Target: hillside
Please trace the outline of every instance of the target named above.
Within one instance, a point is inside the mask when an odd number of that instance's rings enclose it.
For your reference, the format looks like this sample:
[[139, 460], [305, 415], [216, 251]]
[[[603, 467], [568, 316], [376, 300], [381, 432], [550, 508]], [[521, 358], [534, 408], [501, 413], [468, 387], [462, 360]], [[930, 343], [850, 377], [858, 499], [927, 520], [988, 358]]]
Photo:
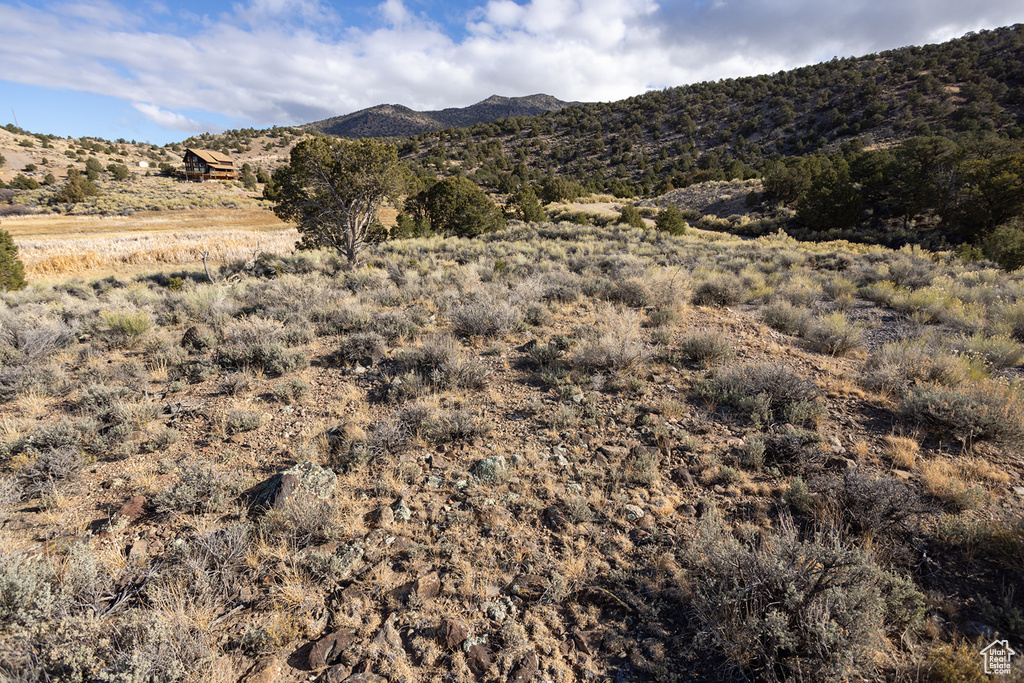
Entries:
[[544, 94], [522, 97], [505, 97], [494, 95], [476, 104], [461, 108], [448, 108], [436, 111], [416, 111], [401, 105], [380, 105], [349, 114], [306, 124], [299, 128], [345, 137], [388, 137], [411, 136], [441, 129], [463, 127], [514, 117], [529, 117], [560, 110], [572, 104]]
[[442, 174], [457, 166], [486, 186], [498, 187], [501, 176], [513, 174], [523, 180], [536, 180], [549, 173], [573, 178], [596, 190], [616, 192], [619, 196], [644, 195], [701, 181], [753, 177], [772, 159], [838, 150], [846, 141], [857, 139], [867, 148], [889, 147], [912, 136], [935, 135], [961, 140], [1020, 140], [1024, 134], [1024, 32], [1017, 26], [972, 34], [943, 44], [903, 48], [856, 58], [841, 59], [774, 74], [701, 83], [650, 92], [617, 102], [575, 105], [547, 114], [418, 135], [402, 147], [407, 159]]
[[59, 283], [4, 294], [0, 315], [0, 672], [10, 680], [304, 681], [382, 683], [619, 680], [893, 680], [935, 683], [982, 679], [978, 651], [997, 637], [1024, 640], [1024, 597], [1012, 589], [1024, 568], [1024, 399], [1019, 382], [1024, 336], [1021, 277], [916, 252], [842, 244], [803, 244], [782, 236], [749, 241], [702, 231], [677, 238], [625, 227], [518, 224], [482, 240], [425, 238], [377, 244], [364, 267], [344, 273], [334, 253], [264, 254], [249, 270], [229, 266], [210, 283], [201, 271]]

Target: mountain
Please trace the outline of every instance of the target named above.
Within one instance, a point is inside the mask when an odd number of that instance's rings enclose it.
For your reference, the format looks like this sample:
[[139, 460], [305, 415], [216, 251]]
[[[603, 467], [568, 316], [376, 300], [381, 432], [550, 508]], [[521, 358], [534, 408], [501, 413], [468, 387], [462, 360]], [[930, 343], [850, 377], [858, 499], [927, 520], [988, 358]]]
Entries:
[[398, 104], [383, 104], [345, 115], [305, 124], [301, 128], [344, 137], [389, 137], [410, 136], [450, 128], [471, 126], [512, 117], [528, 117], [550, 112], [556, 112], [572, 104], [543, 93], [524, 97], [504, 97], [495, 95], [468, 107], [419, 112]]

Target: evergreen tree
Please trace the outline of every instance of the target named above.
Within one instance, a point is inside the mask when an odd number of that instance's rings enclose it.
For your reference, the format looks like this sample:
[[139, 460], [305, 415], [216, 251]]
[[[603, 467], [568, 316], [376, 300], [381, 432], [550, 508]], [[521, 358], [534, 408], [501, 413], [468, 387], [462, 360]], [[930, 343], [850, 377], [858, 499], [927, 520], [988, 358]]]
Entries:
[[349, 267], [353, 267], [363, 246], [380, 238], [385, 233], [378, 219], [379, 208], [386, 199], [398, 197], [404, 185], [405, 169], [399, 163], [395, 147], [383, 141], [367, 138], [356, 141], [316, 137], [300, 141], [292, 150], [289, 164], [276, 170], [273, 175], [274, 187], [264, 186], [264, 197], [275, 199], [274, 213], [283, 220], [296, 222], [301, 239], [297, 247], [302, 249], [326, 247], [333, 248], [346, 257]]
[[685, 235], [688, 227], [687, 223], [679, 209], [674, 206], [669, 206], [658, 213], [655, 219], [656, 228], [661, 231], [674, 235]]
[[471, 237], [501, 229], [505, 226], [505, 220], [498, 208], [476, 184], [464, 177], [450, 177], [438, 182], [426, 192], [423, 204], [432, 229], [439, 234], [466, 237]]
[[511, 194], [505, 208], [505, 215], [509, 218], [517, 219], [526, 222], [541, 222], [545, 220], [546, 216], [545, 212], [532, 188], [526, 184]]
[[5, 230], [0, 230], [0, 289], [7, 290], [19, 290], [27, 286], [23, 263], [18, 257], [18, 249], [11, 235]]
[[641, 214], [634, 204], [630, 203], [623, 206], [621, 210], [620, 215], [616, 222], [618, 224], [625, 224], [635, 228], [643, 228], [645, 225]]

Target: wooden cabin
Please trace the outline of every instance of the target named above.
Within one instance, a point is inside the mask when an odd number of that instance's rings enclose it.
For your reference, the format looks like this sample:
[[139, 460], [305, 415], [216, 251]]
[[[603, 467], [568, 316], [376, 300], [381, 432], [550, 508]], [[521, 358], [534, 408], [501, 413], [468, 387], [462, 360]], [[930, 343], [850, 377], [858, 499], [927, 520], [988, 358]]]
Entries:
[[187, 180], [202, 182], [208, 180], [232, 180], [237, 179], [238, 175], [229, 157], [216, 151], [190, 149], [187, 149], [183, 158], [185, 176]]

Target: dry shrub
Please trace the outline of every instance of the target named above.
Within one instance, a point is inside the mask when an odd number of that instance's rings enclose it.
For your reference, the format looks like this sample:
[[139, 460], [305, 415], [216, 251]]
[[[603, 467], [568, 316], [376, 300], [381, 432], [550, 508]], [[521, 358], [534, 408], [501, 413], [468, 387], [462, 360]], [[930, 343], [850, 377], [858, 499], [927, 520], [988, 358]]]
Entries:
[[569, 359], [572, 366], [588, 372], [599, 371], [624, 372], [637, 368], [647, 359], [648, 352], [643, 340], [641, 326], [641, 317], [638, 312], [626, 309], [620, 309], [609, 305], [600, 310], [596, 338], [585, 341], [578, 345]]
[[809, 681], [840, 680], [852, 674], [871, 677], [873, 653], [884, 646], [885, 633], [898, 632], [916, 623], [923, 613], [923, 598], [912, 582], [882, 570], [862, 549], [844, 544], [837, 535], [823, 533], [802, 539], [792, 520], [784, 517], [777, 532], [759, 539], [736, 540], [715, 512], [703, 518], [691, 560], [692, 603], [703, 641], [721, 652], [732, 664], [740, 666], [760, 680], [781, 681], [796, 678]]
[[982, 660], [978, 654], [985, 644], [979, 641], [974, 643], [964, 640], [954, 643], [936, 643], [930, 650], [927, 656], [926, 667], [929, 683], [988, 683], [992, 678], [985, 674], [982, 667]]
[[953, 436], [969, 446], [976, 441], [988, 441], [1009, 446], [1016, 446], [1024, 443], [1024, 401], [1020, 389], [990, 380], [986, 380], [953, 387], [934, 385], [915, 386], [900, 404], [899, 409], [904, 418], [935, 428]]
[[942, 352], [925, 340], [907, 340], [883, 345], [880, 349], [869, 356], [860, 375], [860, 382], [867, 389], [898, 397], [905, 395], [914, 385], [921, 383], [935, 383], [947, 386], [955, 386], [964, 382], [973, 372], [966, 358]]

